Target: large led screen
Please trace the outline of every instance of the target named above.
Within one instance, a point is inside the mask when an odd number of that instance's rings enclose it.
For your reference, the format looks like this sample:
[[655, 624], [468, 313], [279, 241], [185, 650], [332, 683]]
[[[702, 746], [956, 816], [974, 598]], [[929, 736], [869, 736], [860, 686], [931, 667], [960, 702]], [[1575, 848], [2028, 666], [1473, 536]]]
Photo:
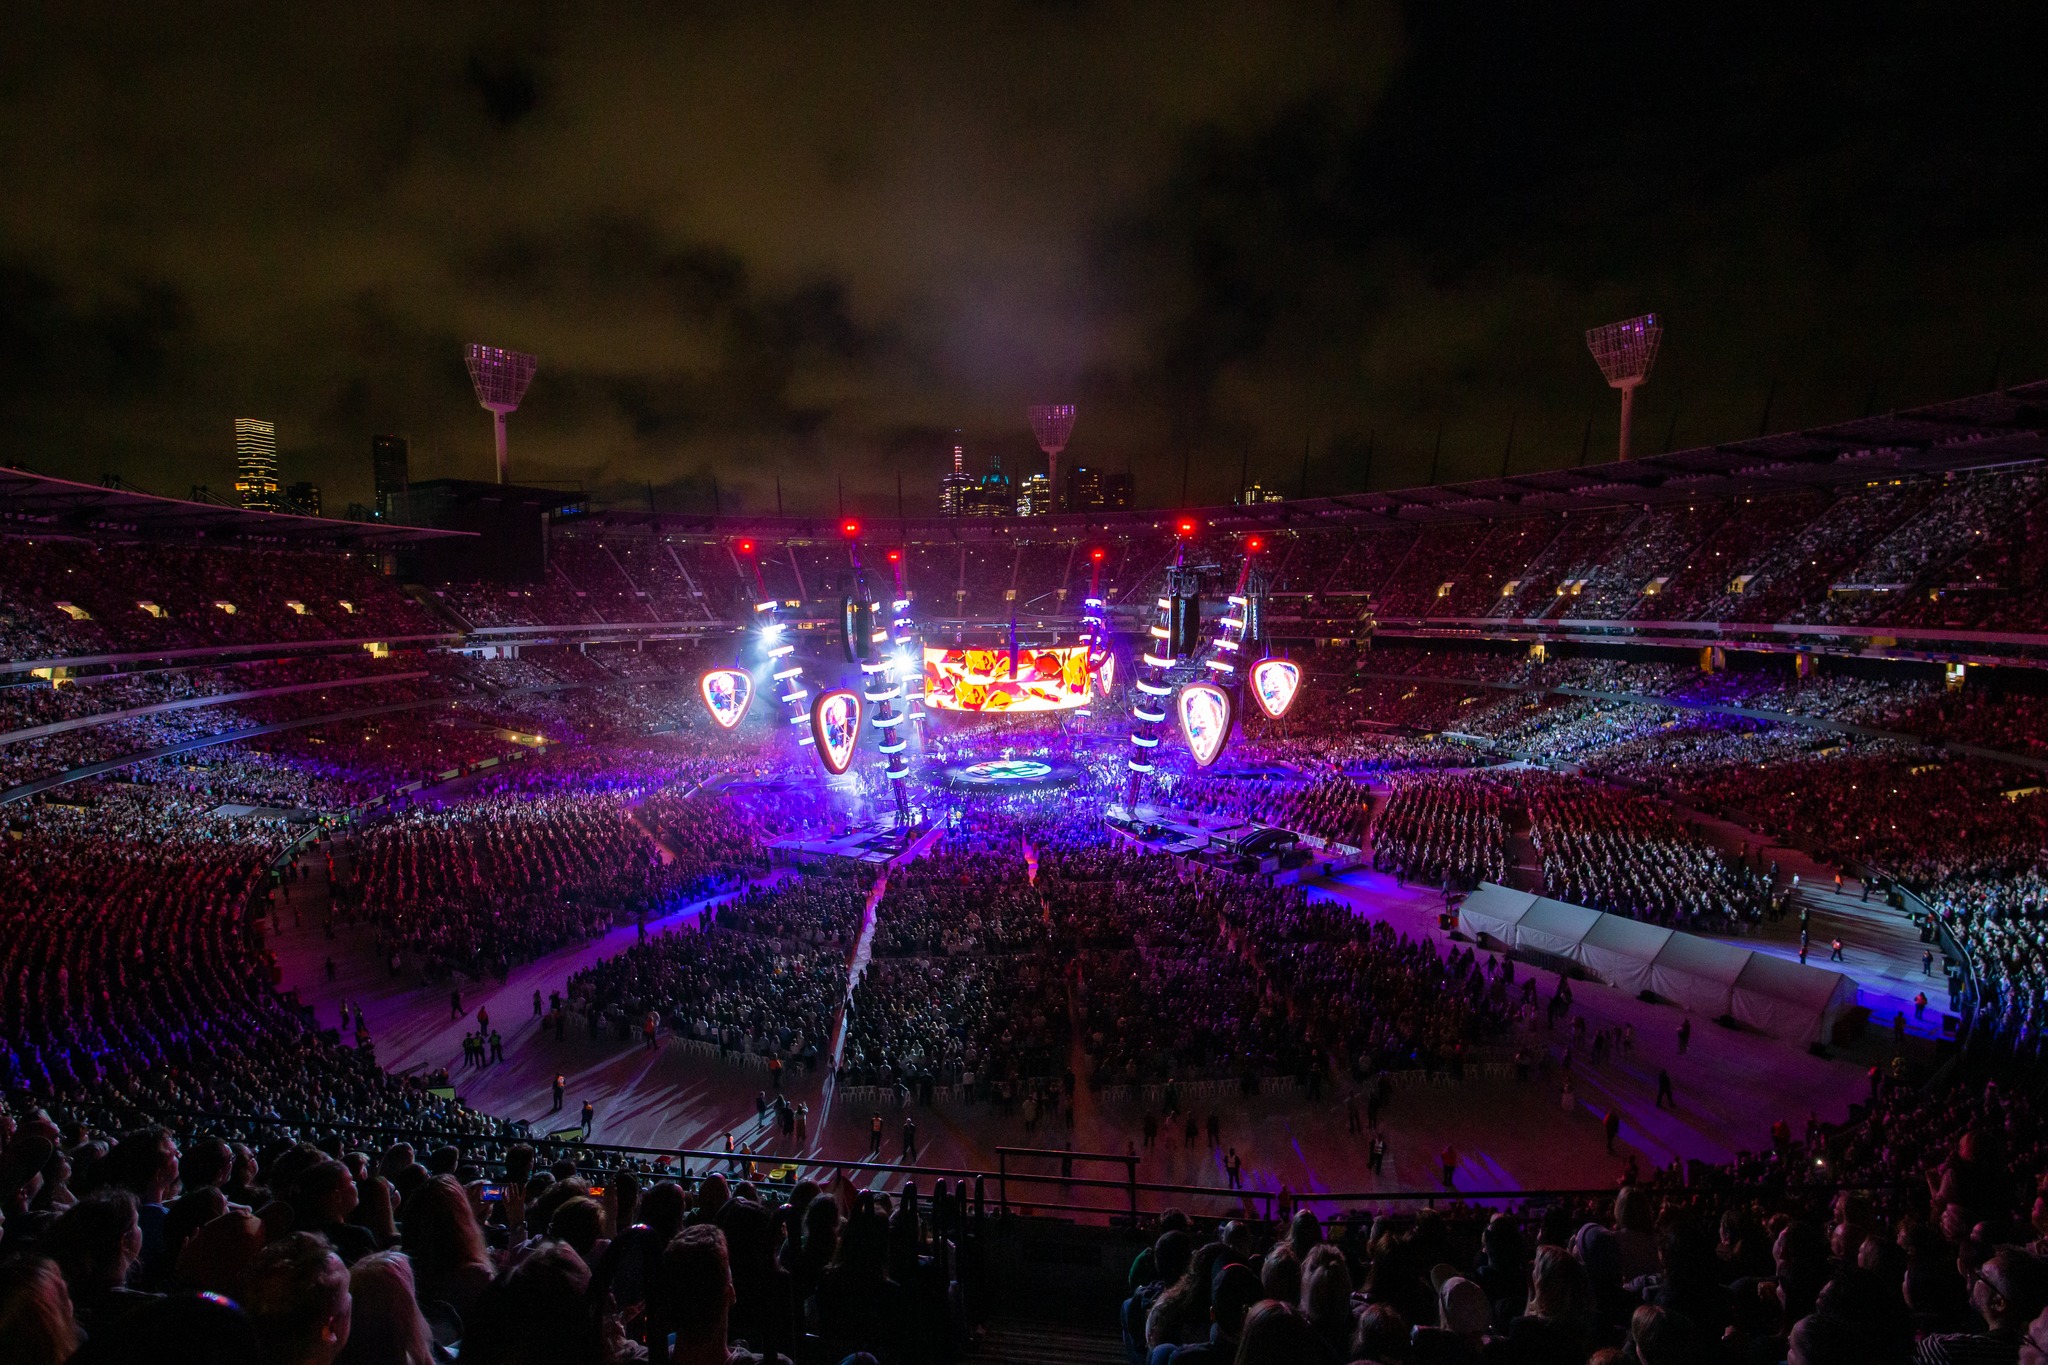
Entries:
[[1085, 646], [1021, 650], [1013, 672], [1008, 649], [924, 648], [924, 698], [927, 708], [978, 713], [1019, 713], [1067, 710], [1086, 705], [1092, 699]]

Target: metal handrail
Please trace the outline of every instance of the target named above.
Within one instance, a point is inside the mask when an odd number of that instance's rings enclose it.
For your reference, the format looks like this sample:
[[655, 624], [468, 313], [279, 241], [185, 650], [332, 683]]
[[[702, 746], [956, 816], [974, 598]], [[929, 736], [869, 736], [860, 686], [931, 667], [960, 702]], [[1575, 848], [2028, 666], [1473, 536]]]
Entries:
[[[785, 1180], [750, 1177], [751, 1183], [783, 1193], [807, 1170], [823, 1173], [849, 1170], [974, 1182], [977, 1208], [984, 1202], [984, 1186], [992, 1177], [998, 1184], [997, 1207], [1007, 1217], [1013, 1205], [1033, 1210], [1103, 1216], [1114, 1212], [1107, 1206], [1008, 1198], [1007, 1181], [1033, 1187], [1124, 1192], [1129, 1197], [1128, 1214], [1134, 1220], [1141, 1215], [1136, 1196], [1147, 1193], [1187, 1200], [1216, 1198], [1250, 1211], [1262, 1204], [1269, 1210], [1283, 1197], [1297, 1206], [1466, 1203], [1612, 1198], [1615, 1186], [1469, 1190], [1446, 1186], [1417, 1190], [1285, 1191], [1118, 1179], [904, 1163], [774, 1156], [692, 1148], [593, 1143], [514, 1133], [462, 1134], [420, 1125], [367, 1124], [338, 1120], [293, 1120], [250, 1115], [216, 1115], [159, 1109], [155, 1114], [215, 1125], [244, 1124], [268, 1129], [353, 1132], [407, 1139], [427, 1138], [455, 1147], [530, 1145], [542, 1159], [568, 1150], [633, 1158], [667, 1156], [680, 1161], [673, 1178], [686, 1182], [735, 1174], [720, 1167], [750, 1164], [791, 1167], [793, 1173]], [[1799, 1193], [1884, 1192], [1916, 1187], [1914, 1182], [1829, 1182], [1808, 1182], [1795, 1187]], [[997, 1148], [998, 1155], [1124, 1161], [1134, 1176], [1136, 1160], [1125, 1154], [1067, 1152], [1060, 1149]], [[479, 1162], [490, 1168], [503, 1167], [503, 1156]], [[686, 1163], [701, 1157], [705, 1167], [692, 1172]], [[621, 1169], [598, 1165], [597, 1171]]]

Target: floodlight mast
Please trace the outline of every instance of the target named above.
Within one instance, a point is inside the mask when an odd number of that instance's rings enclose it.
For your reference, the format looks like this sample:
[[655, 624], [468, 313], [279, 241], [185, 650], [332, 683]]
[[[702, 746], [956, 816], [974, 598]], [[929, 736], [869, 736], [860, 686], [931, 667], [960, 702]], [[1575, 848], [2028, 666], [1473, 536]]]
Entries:
[[466, 361], [480, 405], [493, 413], [497, 480], [500, 485], [508, 483], [508, 462], [506, 416], [517, 409], [536, 371], [538, 359], [531, 355], [497, 347], [472, 343], [467, 349]]
[[1047, 457], [1051, 507], [1055, 511], [1060, 507], [1061, 495], [1057, 474], [1058, 458], [1070, 440], [1077, 413], [1074, 404], [1037, 404], [1028, 408], [1028, 416], [1039, 446]]
[[1624, 462], [1631, 458], [1631, 433], [1633, 393], [1646, 380], [1658, 354], [1663, 329], [1657, 314], [1651, 313], [1588, 330], [1585, 335], [1588, 348], [1610, 386], [1622, 392], [1618, 458]]

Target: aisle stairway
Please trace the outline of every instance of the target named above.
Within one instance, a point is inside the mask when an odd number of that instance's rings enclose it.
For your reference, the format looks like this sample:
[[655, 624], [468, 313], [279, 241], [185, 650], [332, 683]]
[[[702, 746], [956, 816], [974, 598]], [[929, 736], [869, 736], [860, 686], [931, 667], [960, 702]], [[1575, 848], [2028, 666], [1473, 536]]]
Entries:
[[[1874, 893], [1869, 901], [1863, 901], [1861, 883], [1848, 878], [1839, 894], [1830, 882], [1804, 881], [1790, 897], [1784, 919], [1745, 944], [1784, 956], [1796, 955], [1799, 910], [1809, 910], [1809, 964], [1844, 972], [1859, 982], [1861, 1002], [1872, 1009], [1876, 1028], [1888, 1025], [1896, 1012], [1908, 1012], [1908, 1032], [1924, 1037], [1942, 1037], [1942, 1016], [1950, 1004], [1944, 959], [1938, 944], [1923, 944], [1909, 916]], [[1924, 990], [1929, 1004], [1923, 1019], [1911, 1019], [1912, 997]], [[1841, 963], [1829, 962], [1830, 940], [1840, 936], [1846, 953]], [[1923, 951], [1933, 950], [1931, 972], [1923, 969]]]
[[1127, 1365], [1127, 1355], [1118, 1333], [1113, 1327], [1006, 1317], [989, 1323], [973, 1358], [994, 1365]]

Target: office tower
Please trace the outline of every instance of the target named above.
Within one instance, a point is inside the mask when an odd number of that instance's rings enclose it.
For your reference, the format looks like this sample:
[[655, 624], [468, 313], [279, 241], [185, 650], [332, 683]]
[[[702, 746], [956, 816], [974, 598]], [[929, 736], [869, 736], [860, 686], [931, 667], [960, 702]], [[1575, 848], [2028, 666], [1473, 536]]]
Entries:
[[1068, 511], [1086, 511], [1097, 510], [1105, 506], [1101, 471], [1088, 466], [1078, 464], [1067, 471], [1064, 505]]
[[318, 517], [323, 513], [319, 486], [309, 481], [299, 481], [285, 488], [283, 499], [284, 510], [303, 516]]
[[274, 423], [266, 420], [253, 418], [236, 418], [234, 424], [237, 473], [235, 488], [240, 505], [248, 510], [278, 511], [281, 505]]
[[1134, 494], [1133, 477], [1128, 471], [1104, 476], [1103, 485], [1103, 507], [1107, 510], [1129, 510], [1134, 504]]
[[968, 505], [973, 500], [974, 480], [964, 472], [964, 446], [960, 432], [956, 429], [954, 436], [951, 471], [941, 478], [940, 503], [942, 514], [949, 516], [968, 515]]
[[1048, 515], [1054, 511], [1051, 480], [1046, 474], [1033, 473], [1019, 482], [1016, 500], [1016, 515], [1027, 517]]
[[402, 518], [404, 498], [409, 489], [409, 444], [405, 437], [397, 435], [375, 435], [372, 440], [372, 454], [375, 515], [378, 519], [388, 521]]
[[1002, 470], [999, 452], [992, 459], [990, 472], [981, 477], [973, 505], [967, 514], [995, 517], [1012, 515], [1015, 509], [1015, 500], [1010, 479]]

